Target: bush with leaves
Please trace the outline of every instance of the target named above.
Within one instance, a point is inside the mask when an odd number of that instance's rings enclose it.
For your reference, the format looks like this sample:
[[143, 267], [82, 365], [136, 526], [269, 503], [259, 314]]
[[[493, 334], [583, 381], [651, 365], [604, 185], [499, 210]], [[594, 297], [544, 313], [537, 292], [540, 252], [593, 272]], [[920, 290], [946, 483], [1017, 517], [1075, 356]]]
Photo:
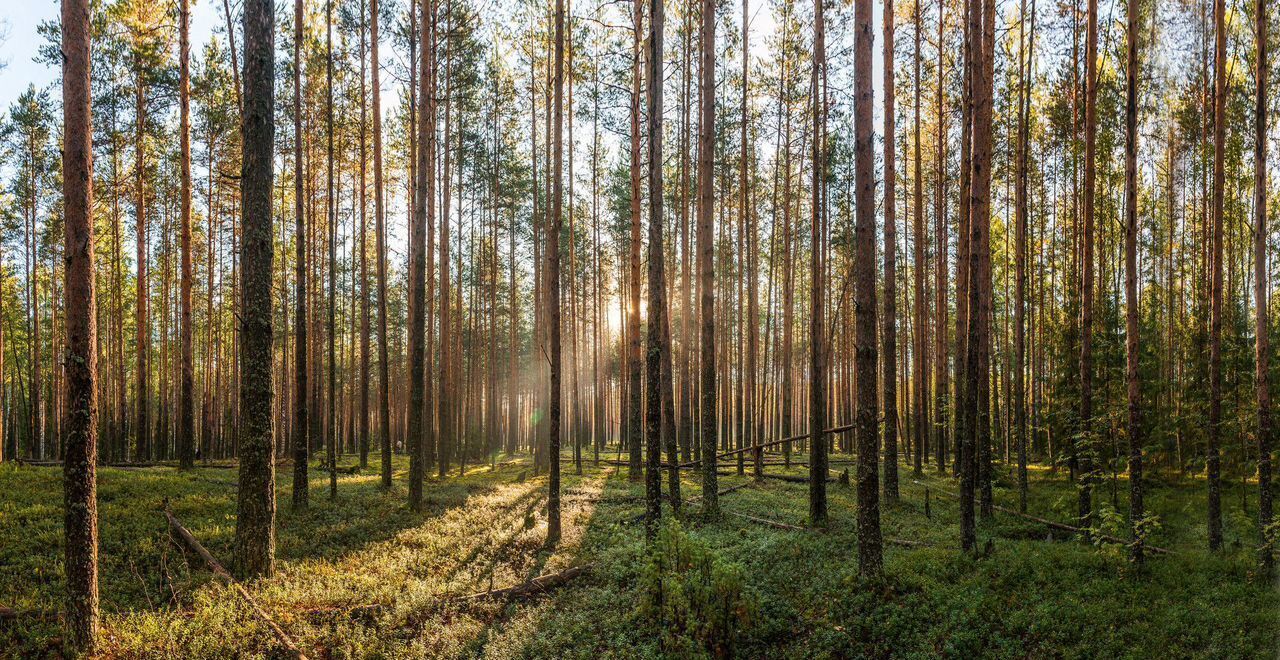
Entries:
[[641, 574], [639, 615], [654, 624], [660, 633], [664, 652], [684, 657], [707, 654], [717, 657], [731, 657], [739, 631], [750, 623], [758, 611], [756, 598], [746, 587], [745, 572], [742, 566], [726, 559], [705, 544], [685, 533], [677, 521], [666, 521], [651, 545]]

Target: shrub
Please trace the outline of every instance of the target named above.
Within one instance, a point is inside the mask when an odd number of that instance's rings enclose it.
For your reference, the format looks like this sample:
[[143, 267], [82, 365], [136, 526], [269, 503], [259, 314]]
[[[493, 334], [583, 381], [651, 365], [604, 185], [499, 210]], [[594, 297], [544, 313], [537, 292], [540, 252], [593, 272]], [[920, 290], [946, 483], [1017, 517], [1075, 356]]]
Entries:
[[656, 626], [666, 653], [681, 656], [709, 654], [719, 657], [730, 657], [740, 629], [751, 623], [758, 611], [757, 600], [745, 587], [745, 572], [740, 565], [724, 558], [703, 543], [685, 533], [675, 521], [665, 523], [649, 547], [647, 558], [641, 573], [639, 615]]

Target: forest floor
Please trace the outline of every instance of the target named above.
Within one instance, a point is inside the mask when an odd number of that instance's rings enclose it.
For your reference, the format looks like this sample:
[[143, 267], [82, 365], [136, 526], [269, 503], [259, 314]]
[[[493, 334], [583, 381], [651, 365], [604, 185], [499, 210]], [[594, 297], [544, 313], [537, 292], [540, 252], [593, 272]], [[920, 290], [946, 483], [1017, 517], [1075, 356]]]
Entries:
[[[831, 527], [826, 533], [767, 526], [740, 514], [802, 527], [807, 515], [807, 484], [731, 474], [721, 476], [720, 488], [749, 484], [720, 498], [725, 515], [713, 523], [692, 515], [664, 530], [657, 551], [647, 549], [643, 524], [643, 484], [627, 481], [627, 467], [585, 464], [580, 476], [568, 459], [564, 468], [564, 536], [554, 550], [544, 547], [546, 476], [534, 476], [527, 457], [514, 457], [427, 485], [422, 513], [406, 509], [405, 463], [398, 458], [395, 488], [381, 491], [376, 467], [340, 477], [337, 501], [329, 500], [327, 474], [313, 469], [310, 509], [291, 512], [287, 468], [278, 469], [277, 574], [248, 585], [249, 591], [309, 657], [509, 657], [570, 658], [730, 655], [745, 657], [1275, 657], [1280, 646], [1280, 584], [1265, 584], [1253, 574], [1256, 525], [1243, 510], [1237, 486], [1223, 495], [1227, 550], [1215, 555], [1205, 549], [1204, 481], [1157, 474], [1149, 483], [1146, 502], [1161, 523], [1148, 542], [1174, 551], [1135, 570], [1121, 545], [1094, 545], [1003, 512], [979, 523], [980, 559], [958, 553], [958, 509], [946, 495], [956, 483], [929, 470], [921, 479], [902, 469], [902, 499], [883, 508], [886, 582], [869, 585], [856, 572], [855, 491], [831, 482]], [[167, 498], [176, 517], [225, 565], [233, 560], [235, 469], [105, 468], [99, 471], [100, 573], [105, 657], [285, 657], [279, 642], [236, 594], [172, 540], [160, 508]], [[56, 656], [62, 587], [61, 469], [0, 464], [0, 604], [17, 615], [0, 623], [0, 657]], [[1033, 468], [1028, 512], [1059, 521], [1069, 521], [1076, 491], [1064, 475]], [[590, 562], [592, 570], [555, 591], [524, 599], [465, 599], [460, 596], [507, 586]], [[1103, 527], [1123, 535], [1122, 520], [1112, 507], [1112, 484], [1104, 481], [1096, 491]], [[998, 465], [997, 503], [1016, 509], [1005, 468]], [[697, 475], [687, 473], [682, 488], [686, 498], [699, 493]], [[1122, 476], [1116, 486], [1122, 512], [1128, 488]], [[930, 517], [925, 515], [925, 488], [930, 489]]]

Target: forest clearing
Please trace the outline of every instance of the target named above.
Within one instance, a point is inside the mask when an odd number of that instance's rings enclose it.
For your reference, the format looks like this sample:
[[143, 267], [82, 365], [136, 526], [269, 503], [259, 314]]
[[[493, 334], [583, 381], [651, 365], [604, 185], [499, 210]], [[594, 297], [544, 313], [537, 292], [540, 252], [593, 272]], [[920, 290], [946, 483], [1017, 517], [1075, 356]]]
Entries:
[[[844, 485], [832, 488], [832, 524], [826, 532], [775, 528], [743, 516], [804, 527], [804, 484], [727, 473], [720, 481], [725, 490], [746, 484], [723, 497], [724, 518], [705, 523], [695, 515], [680, 524], [680, 552], [694, 558], [680, 579], [715, 574], [714, 586], [704, 593], [693, 588], [658, 615], [645, 595], [657, 556], [676, 557], [668, 540], [655, 551], [645, 543], [643, 491], [616, 466], [584, 464], [583, 476], [564, 475], [564, 538], [554, 549], [544, 546], [546, 477], [533, 477], [528, 457], [515, 457], [425, 486], [425, 508], [416, 514], [404, 508], [405, 487], [382, 491], [375, 472], [340, 476], [338, 499], [296, 514], [280, 510], [277, 574], [250, 587], [257, 600], [308, 657], [645, 657], [725, 654], [746, 657], [1129, 657], [1158, 649], [1166, 657], [1266, 657], [1275, 651], [1280, 592], [1250, 583], [1250, 541], [1231, 530], [1223, 554], [1206, 552], [1203, 526], [1193, 524], [1204, 499], [1200, 480], [1153, 480], [1147, 501], [1164, 522], [1149, 541], [1172, 552], [1136, 569], [1126, 561], [1124, 545], [1090, 542], [1004, 512], [979, 527], [981, 559], [954, 552], [958, 523], [951, 480], [932, 473], [902, 482], [902, 500], [884, 510], [886, 584], [868, 583], [857, 575], [854, 491]], [[234, 470], [201, 468], [186, 474], [167, 468], [105, 469], [99, 475], [102, 526], [103, 654], [107, 657], [281, 657], [287, 655], [266, 625], [167, 530], [163, 500], [215, 557], [231, 557], [235, 485]], [[17, 606], [18, 616], [0, 625], [0, 642], [16, 657], [41, 656], [59, 634], [57, 618], [60, 526], [50, 504], [60, 486], [55, 469], [5, 466], [0, 471], [6, 502], [0, 536], [0, 602]], [[1064, 475], [1035, 470], [1028, 509], [1038, 517], [1067, 521], [1075, 502]], [[554, 590], [522, 598], [473, 601], [465, 597], [587, 564], [592, 570]], [[1234, 488], [1226, 499], [1229, 530], [1249, 529]], [[1122, 535], [1125, 524], [1103, 496], [1103, 530]], [[724, 604], [734, 609], [728, 617], [706, 618], [707, 606]], [[1001, 485], [996, 501], [1011, 506], [1015, 494]], [[770, 467], [770, 474], [804, 475], [803, 468]], [[925, 513], [925, 488], [932, 494], [928, 517]]]

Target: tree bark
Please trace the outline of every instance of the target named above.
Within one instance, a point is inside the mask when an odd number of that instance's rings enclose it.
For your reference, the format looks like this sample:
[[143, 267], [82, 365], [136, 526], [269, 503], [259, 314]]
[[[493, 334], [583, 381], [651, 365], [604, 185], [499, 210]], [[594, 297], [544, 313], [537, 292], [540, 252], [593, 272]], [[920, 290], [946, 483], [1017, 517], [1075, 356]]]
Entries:
[[883, 450], [883, 489], [885, 499], [891, 503], [898, 499], [897, 449], [898, 437], [897, 378], [897, 308], [896, 255], [897, 251], [896, 136], [894, 61], [894, 13], [893, 0], [886, 0], [884, 10], [884, 247], [884, 317], [882, 321], [883, 358], [881, 366], [882, 398], [884, 407]]
[[1138, 198], [1137, 165], [1138, 133], [1137, 129], [1139, 56], [1138, 49], [1139, 3], [1135, 0], [1129, 0], [1126, 11], [1126, 63], [1125, 222], [1124, 257], [1125, 265], [1127, 411], [1129, 454], [1129, 521], [1134, 542], [1130, 546], [1130, 560], [1136, 563], [1143, 562], [1143, 549], [1139, 526], [1143, 517], [1141, 399], [1139, 379], [1139, 317], [1137, 284]]
[[90, 5], [89, 0], [64, 0], [61, 9], [61, 49], [63, 56], [63, 183], [65, 226], [65, 283], [67, 319], [66, 355], [68, 410], [63, 475], [64, 497], [64, 554], [66, 580], [65, 649], [74, 656], [91, 656], [97, 651], [99, 614], [97, 545], [98, 541], [96, 481], [98, 415], [97, 396], [96, 298], [93, 259], [93, 133], [91, 123], [91, 54]]
[[[409, 280], [411, 302], [409, 324], [409, 393], [407, 416], [408, 449], [410, 459], [409, 486], [409, 505], [412, 510], [421, 510], [423, 481], [425, 468], [424, 427], [430, 424], [430, 419], [424, 421], [426, 378], [425, 361], [426, 307], [431, 304], [426, 289], [427, 254], [426, 237], [427, 216], [434, 205], [432, 167], [434, 156], [434, 91], [433, 87], [434, 53], [433, 33], [435, 8], [433, 0], [420, 0], [421, 22], [419, 28], [420, 67], [418, 73], [419, 99], [417, 123], [416, 186], [410, 251]], [[442, 266], [442, 292], [448, 289], [446, 271]], [[447, 248], [442, 247], [442, 257]], [[447, 301], [441, 308], [447, 308]]]
[[275, 542], [275, 484], [271, 408], [273, 396], [271, 373], [272, 327], [271, 282], [273, 259], [271, 198], [274, 170], [274, 0], [245, 0], [244, 9], [245, 107], [241, 129], [244, 155], [241, 173], [242, 220], [241, 267], [243, 302], [241, 326], [240, 359], [243, 371], [240, 389], [241, 429], [238, 510], [236, 531], [237, 567], [242, 578], [273, 575]]
[[1274, 571], [1275, 555], [1266, 531], [1272, 522], [1271, 462], [1272, 430], [1268, 372], [1269, 366], [1269, 327], [1267, 245], [1268, 234], [1266, 193], [1267, 175], [1267, 141], [1268, 78], [1269, 72], [1267, 34], [1267, 0], [1256, 0], [1255, 17], [1256, 65], [1254, 163], [1254, 290], [1256, 315], [1255, 322], [1255, 384], [1258, 410], [1257, 435], [1259, 498], [1259, 528], [1263, 533], [1260, 569], [1267, 577]]
[[371, 84], [372, 96], [373, 147], [376, 270], [378, 310], [377, 330], [378, 334], [378, 428], [381, 451], [380, 481], [382, 488], [389, 489], [392, 484], [391, 456], [392, 452], [389, 389], [389, 370], [387, 288], [387, 255], [382, 158], [382, 134], [379, 41], [379, 0], [370, 0]]
[[883, 571], [883, 556], [879, 509], [877, 407], [875, 386], [877, 369], [875, 267], [875, 165], [873, 123], [872, 56], [873, 33], [871, 0], [855, 0], [854, 96], [855, 108], [854, 132], [855, 164], [855, 337], [857, 392], [855, 419], [858, 456], [856, 485], [858, 505], [857, 520], [859, 573], [878, 580]]
[[640, 121], [642, 16], [643, 12], [642, 0], [634, 0], [632, 9], [634, 39], [632, 72], [633, 80], [630, 99], [630, 162], [631, 166], [630, 187], [630, 236], [628, 269], [627, 346], [626, 433], [625, 441], [629, 451], [629, 479], [641, 480], [642, 433], [642, 401], [640, 321], [639, 306], [641, 298], [640, 267], [641, 188]]
[[191, 236], [191, 176], [189, 63], [190, 53], [189, 30], [190, 13], [189, 0], [180, 0], [179, 10], [180, 30], [180, 78], [179, 85], [180, 111], [181, 189], [180, 193], [181, 219], [181, 278], [180, 291], [181, 325], [181, 352], [178, 441], [180, 466], [185, 470], [194, 467], [192, 447], [194, 432], [194, 329], [192, 323], [192, 296], [193, 270]]
[[701, 0], [701, 16], [700, 117], [698, 139], [698, 154], [697, 259], [700, 284], [700, 450], [702, 465], [702, 508], [705, 515], [715, 517], [719, 515], [716, 457], [718, 428], [716, 370], [714, 253], [713, 232], [714, 187], [715, 87], [715, 0]]
[[828, 500], [826, 490], [828, 455], [828, 443], [826, 434], [828, 407], [827, 393], [828, 383], [825, 283], [826, 268], [824, 251], [825, 233], [824, 195], [826, 172], [825, 150], [826, 106], [825, 90], [826, 70], [824, 0], [814, 0], [815, 19], [814, 30], [814, 56], [811, 81], [812, 89], [812, 118], [814, 129], [812, 153], [813, 169], [811, 209], [810, 356], [810, 377], [809, 426], [810, 430], [809, 521], [813, 527], [826, 527], [828, 523]]
[[679, 508], [680, 482], [675, 434], [670, 335], [665, 267], [663, 151], [663, 82], [665, 78], [663, 54], [665, 11], [663, 0], [650, 0], [648, 45], [649, 53], [646, 59], [649, 203], [648, 301], [649, 321], [647, 325], [646, 372], [648, 387], [646, 405], [647, 476], [646, 483], [648, 532], [652, 537], [661, 514], [660, 446], [665, 439], [669, 464], [669, 495], [675, 509]]
[[1222, 415], [1222, 366], [1221, 343], [1223, 294], [1223, 225], [1225, 170], [1226, 89], [1226, 19], [1225, 0], [1214, 0], [1215, 49], [1214, 84], [1214, 146], [1212, 191], [1211, 286], [1209, 380], [1210, 390], [1206, 468], [1208, 486], [1207, 509], [1208, 539], [1210, 550], [1219, 551], [1223, 544], [1222, 533], [1220, 483], [1220, 447]]
[[1082, 428], [1077, 441], [1076, 458], [1079, 479], [1078, 502], [1079, 526], [1088, 530], [1092, 524], [1093, 445], [1092, 378], [1093, 365], [1092, 344], [1094, 272], [1093, 256], [1096, 174], [1096, 144], [1097, 122], [1096, 112], [1097, 84], [1097, 0], [1088, 0], [1086, 37], [1085, 108], [1085, 154], [1083, 227], [1082, 231], [1080, 292], [1081, 298], [1081, 333], [1079, 362], [1080, 394], [1080, 423]]
[[306, 508], [309, 500], [309, 485], [308, 466], [310, 441], [308, 410], [308, 336], [306, 240], [307, 234], [304, 201], [304, 169], [302, 145], [304, 139], [302, 129], [301, 46], [304, 26], [303, 0], [294, 0], [294, 64], [293, 68], [294, 96], [293, 102], [294, 156], [295, 273], [295, 299], [294, 332], [295, 336], [293, 449], [294, 457], [292, 495], [292, 506], [296, 509]]
[[[136, 63], [137, 84], [135, 89], [136, 117], [135, 167], [136, 253], [137, 282], [136, 287], [136, 376], [135, 387], [136, 405], [134, 457], [145, 461], [150, 439], [149, 407], [150, 401], [149, 382], [150, 322], [148, 301], [149, 297], [149, 267], [148, 236], [149, 230], [146, 207], [145, 142], [146, 108], [145, 71], [139, 54]], [[36, 418], [37, 439], [43, 437], [43, 420], [40, 392], [39, 310], [37, 306], [35, 316], [35, 340], [37, 348], [34, 359], [36, 382], [32, 392]]]
[[[550, 355], [549, 434], [549, 478], [547, 543], [551, 545], [559, 541], [561, 534], [560, 469], [560, 457], [562, 410], [562, 373], [561, 346], [560, 237], [563, 206], [563, 146], [562, 142], [565, 64], [565, 15], [564, 0], [555, 0], [555, 43], [553, 123], [552, 147], [553, 151], [553, 188], [551, 218], [548, 239], [548, 325]], [[656, 459], [657, 450], [656, 441], [651, 449]], [[657, 466], [653, 475], [657, 478]]]

